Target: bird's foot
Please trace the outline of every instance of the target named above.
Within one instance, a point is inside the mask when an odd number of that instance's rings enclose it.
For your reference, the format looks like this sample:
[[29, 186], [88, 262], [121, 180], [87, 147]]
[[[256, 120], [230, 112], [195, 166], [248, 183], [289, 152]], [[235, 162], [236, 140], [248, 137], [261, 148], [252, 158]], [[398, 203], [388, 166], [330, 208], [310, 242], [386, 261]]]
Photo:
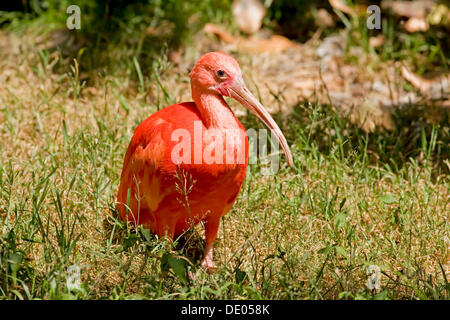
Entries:
[[217, 269], [217, 267], [211, 258], [206, 257], [202, 260], [201, 265], [201, 267], [206, 271], [209, 273], [212, 273], [216, 271]]

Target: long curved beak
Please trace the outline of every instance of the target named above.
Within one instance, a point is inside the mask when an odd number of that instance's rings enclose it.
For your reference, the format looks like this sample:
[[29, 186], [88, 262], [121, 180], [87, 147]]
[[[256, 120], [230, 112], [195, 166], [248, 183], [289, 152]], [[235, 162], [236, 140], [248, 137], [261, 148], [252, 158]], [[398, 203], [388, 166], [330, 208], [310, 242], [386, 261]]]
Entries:
[[242, 79], [235, 79], [228, 88], [228, 92], [230, 97], [232, 97], [258, 117], [274, 134], [281, 145], [285, 155], [288, 163], [291, 168], [293, 168], [293, 158], [289, 147], [285, 138], [277, 124], [271, 116], [265, 109], [258, 100], [246, 87]]

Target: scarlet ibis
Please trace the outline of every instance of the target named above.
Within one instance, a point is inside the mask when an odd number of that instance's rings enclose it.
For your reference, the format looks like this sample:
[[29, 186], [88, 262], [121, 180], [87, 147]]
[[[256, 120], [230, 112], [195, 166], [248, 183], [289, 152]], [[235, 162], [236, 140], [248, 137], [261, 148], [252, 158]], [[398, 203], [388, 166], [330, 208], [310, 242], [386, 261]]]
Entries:
[[234, 58], [220, 52], [211, 52], [204, 55], [197, 61], [190, 74], [192, 102], [178, 103], [160, 110], [143, 121], [135, 130], [125, 156], [116, 205], [122, 219], [134, 224], [141, 225], [161, 237], [173, 238], [200, 222], [204, 222], [206, 242], [204, 257], [200, 265], [209, 271], [214, 270], [213, 253], [213, 243], [216, 238], [221, 218], [232, 208], [245, 178], [248, 161], [249, 146], [246, 131], [227, 104], [223, 97], [232, 97], [259, 117], [273, 133], [281, 145], [289, 165], [293, 167], [293, 159], [287, 142], [276, 122], [245, 86], [239, 65]]

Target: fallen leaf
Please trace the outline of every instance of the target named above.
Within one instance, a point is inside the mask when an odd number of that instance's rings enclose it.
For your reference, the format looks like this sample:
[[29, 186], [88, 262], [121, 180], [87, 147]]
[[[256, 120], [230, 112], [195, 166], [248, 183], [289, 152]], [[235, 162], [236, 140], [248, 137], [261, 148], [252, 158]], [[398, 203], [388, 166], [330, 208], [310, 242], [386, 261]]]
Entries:
[[257, 38], [256, 37], [246, 38], [237, 36], [235, 37], [230, 34], [222, 27], [214, 24], [209, 23], [205, 25], [203, 31], [206, 33], [213, 34], [215, 35], [224, 42], [228, 44], [235, 44], [236, 49], [248, 52], [249, 53], [276, 52], [283, 51], [291, 47], [300, 46], [285, 37], [278, 35], [272, 35], [269, 39]]
[[329, 0], [330, 5], [334, 8], [343, 12], [351, 15], [355, 14], [355, 12], [352, 8], [347, 5], [341, 0]]
[[343, 12], [350, 15], [365, 14], [366, 12], [366, 5], [356, 4], [352, 7], [349, 6], [341, 0], [329, 0], [330, 5], [334, 8]]
[[381, 7], [384, 9], [390, 9], [396, 14], [400, 16], [409, 17], [425, 18], [428, 12], [431, 12], [436, 5], [434, 1], [429, 0], [407, 1], [399, 1], [383, 0], [381, 3]]
[[385, 40], [384, 36], [381, 34], [379, 35], [374, 37], [370, 37], [369, 42], [369, 44], [372, 48], [376, 48], [382, 46], [384, 44]]
[[443, 95], [447, 95], [449, 93], [450, 81], [449, 75], [442, 75], [438, 77], [431, 79], [427, 79], [423, 78], [416, 74], [410, 71], [404, 66], [402, 66], [402, 76], [412, 84], [416, 88], [422, 93], [429, 96], [434, 99], [440, 99]]
[[326, 9], [322, 8], [317, 11], [317, 12], [315, 20], [316, 25], [320, 27], [333, 27], [335, 26], [335, 22], [332, 16], [333, 15], [330, 15]]
[[285, 37], [278, 35], [273, 35], [268, 39], [264, 39], [254, 38], [246, 40], [241, 38], [238, 45], [239, 49], [243, 50], [250, 53], [274, 52], [278, 52], [283, 51], [289, 48], [298, 45], [293, 42]]
[[205, 33], [212, 34], [216, 35], [219, 39], [226, 43], [231, 43], [235, 41], [234, 37], [226, 31], [225, 31], [223, 27], [211, 23], [207, 23], [204, 27], [203, 30]]
[[408, 19], [404, 26], [407, 31], [410, 32], [423, 32], [427, 30], [428, 30], [429, 26], [425, 18], [423, 17], [412, 17]]

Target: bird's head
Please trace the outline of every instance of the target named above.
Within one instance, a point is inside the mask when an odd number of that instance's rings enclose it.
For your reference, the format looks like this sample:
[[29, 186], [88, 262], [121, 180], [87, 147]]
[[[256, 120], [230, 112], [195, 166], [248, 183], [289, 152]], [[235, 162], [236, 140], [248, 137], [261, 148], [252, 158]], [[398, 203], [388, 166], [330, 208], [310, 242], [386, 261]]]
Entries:
[[241, 70], [236, 60], [230, 56], [220, 52], [211, 52], [202, 56], [196, 63], [190, 74], [192, 91], [199, 90], [233, 98], [253, 113], [272, 131], [282, 147], [287, 159], [289, 166], [293, 168], [293, 160], [292, 155], [286, 140], [280, 129], [269, 113], [265, 109], [255, 96], [247, 89], [243, 79]]

